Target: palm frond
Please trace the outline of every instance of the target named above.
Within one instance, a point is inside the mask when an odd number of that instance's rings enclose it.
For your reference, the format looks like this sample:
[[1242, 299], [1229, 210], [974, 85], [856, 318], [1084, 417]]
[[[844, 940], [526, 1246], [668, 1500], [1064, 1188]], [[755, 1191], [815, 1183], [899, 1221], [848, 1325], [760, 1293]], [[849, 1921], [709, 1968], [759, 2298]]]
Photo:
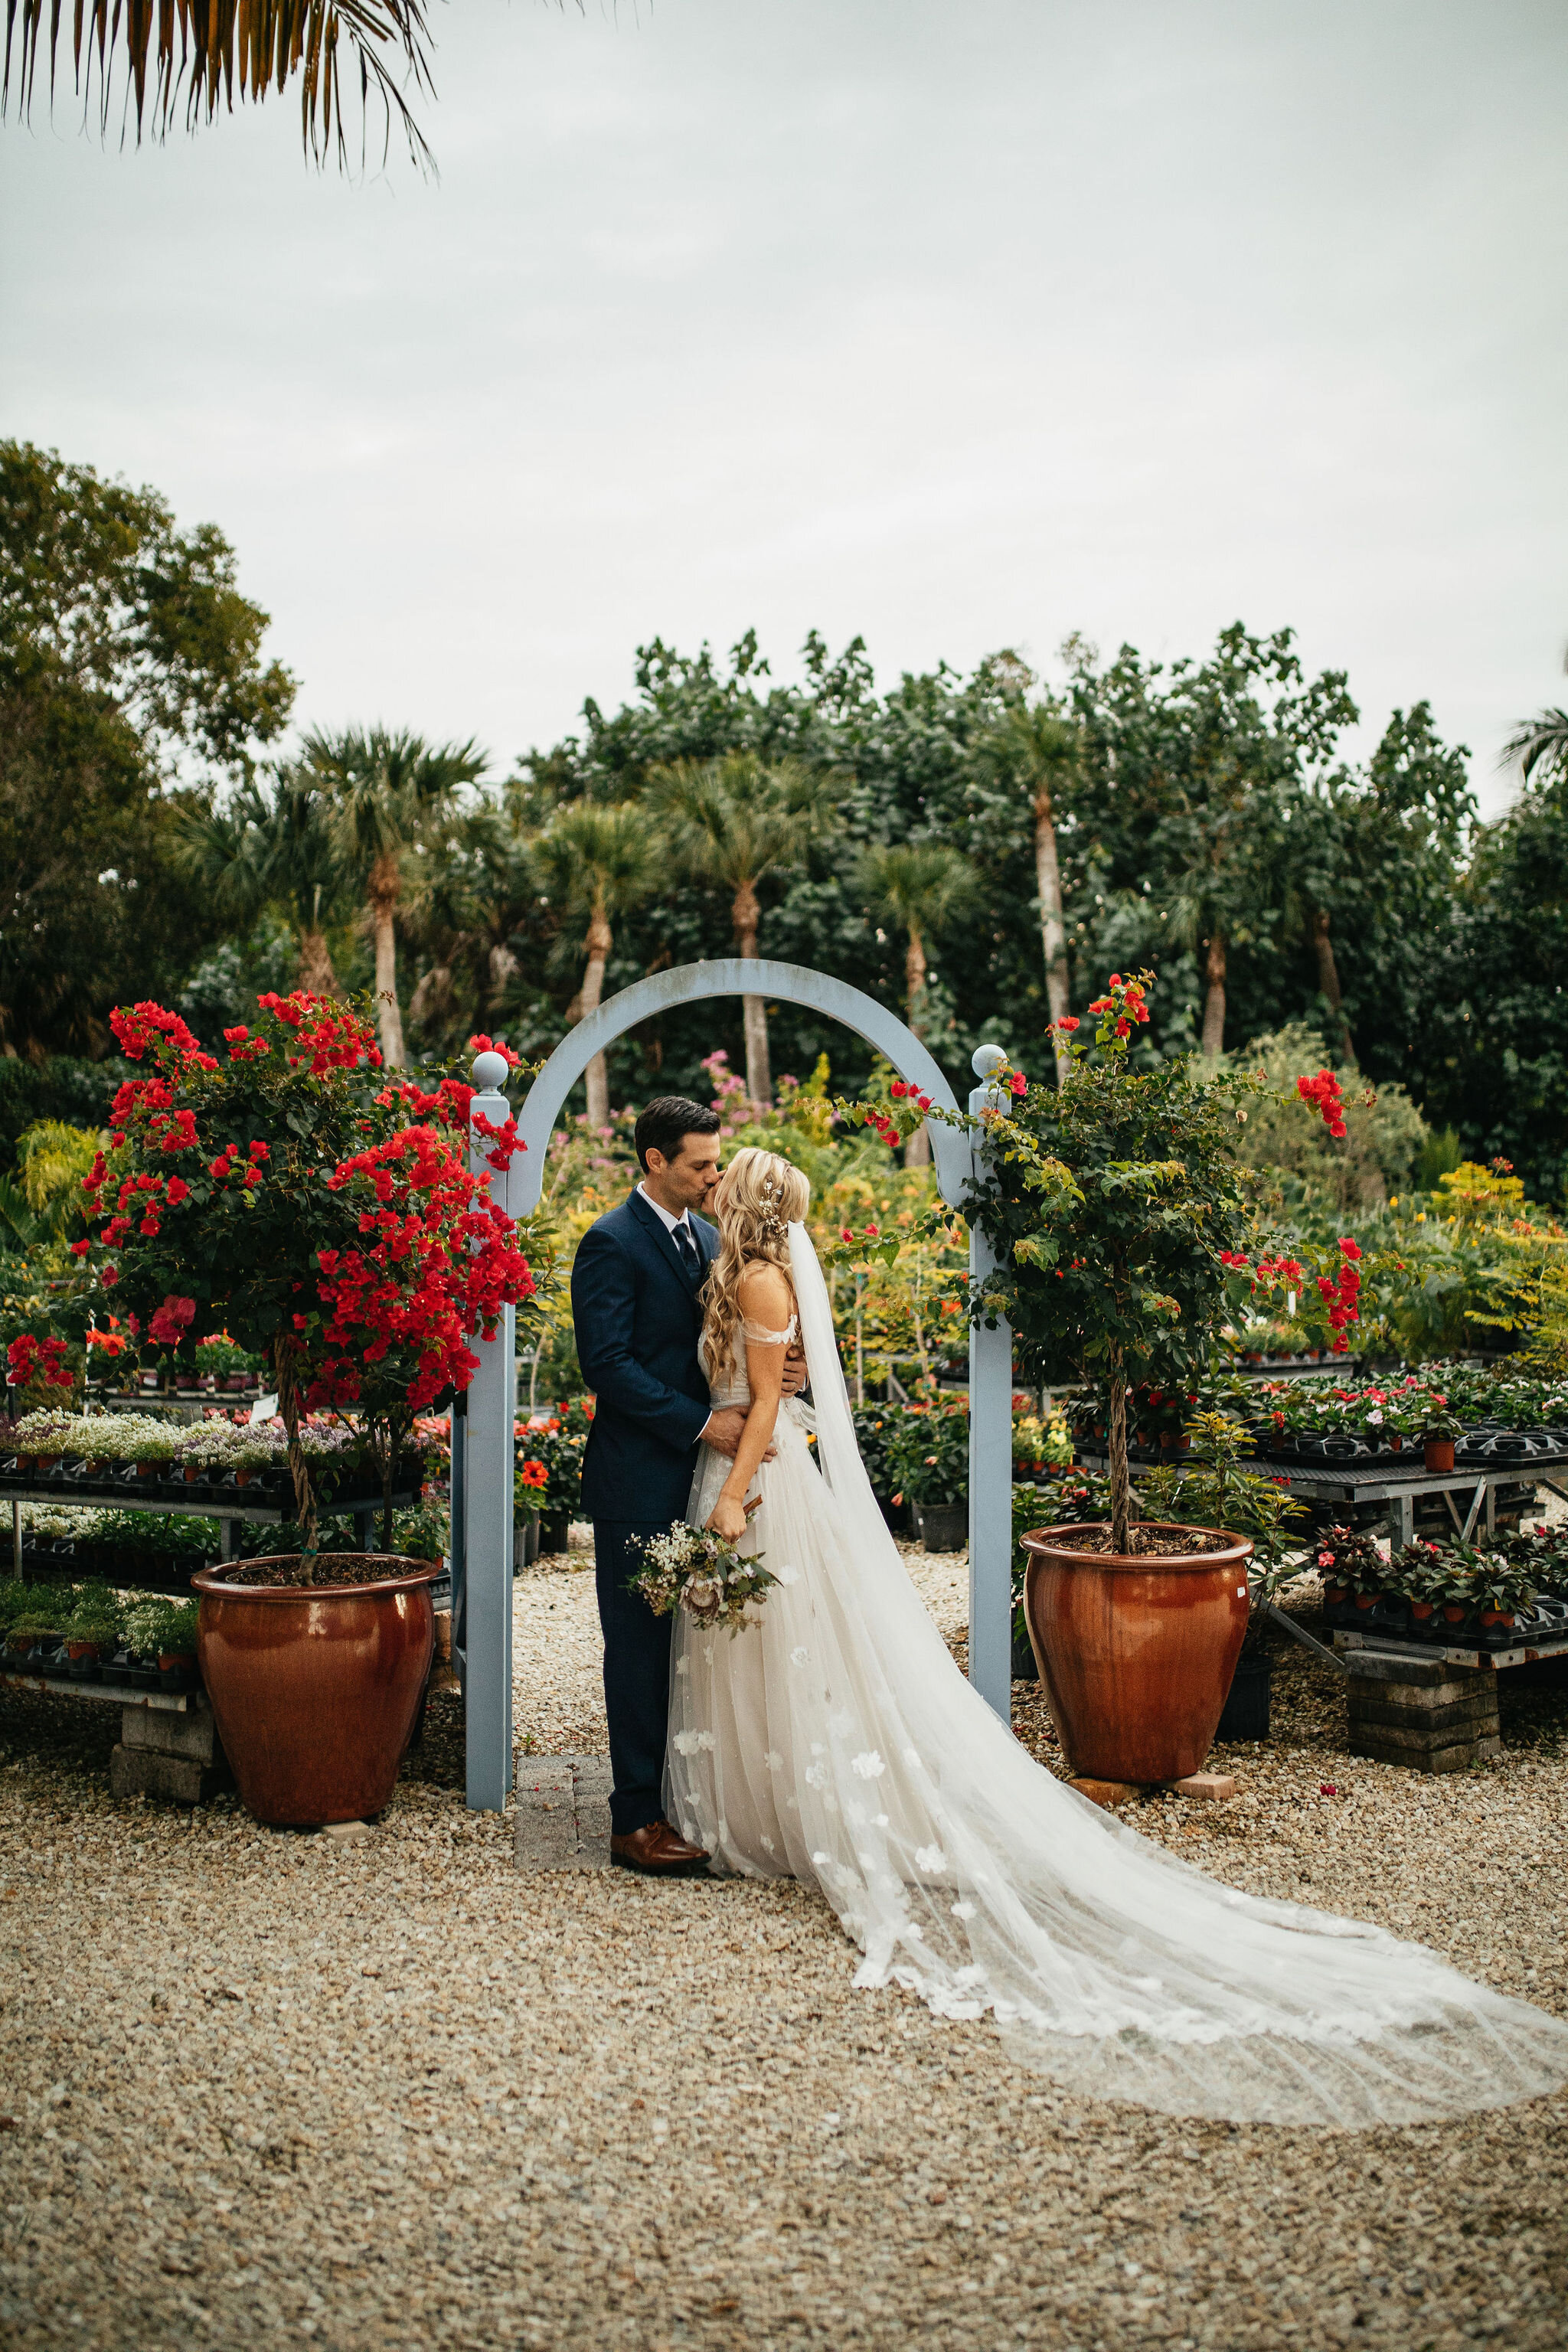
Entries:
[[[434, 95], [429, 66], [430, 36], [423, 0], [77, 0], [73, 17], [76, 89], [89, 96], [96, 66], [100, 119], [107, 128], [117, 68], [128, 81], [139, 143], [147, 120], [160, 136], [176, 121], [183, 89], [186, 127], [233, 106], [236, 88], [254, 103], [296, 79], [300, 89], [302, 142], [319, 163], [335, 144], [340, 164], [347, 164], [343, 83], [357, 78], [362, 121], [361, 152], [373, 100], [381, 101], [384, 122], [384, 158], [395, 123], [406, 139], [411, 158], [423, 168], [430, 163], [429, 149], [404, 94]], [[5, 58], [0, 83], [0, 111], [8, 104], [15, 68], [18, 110], [26, 120], [37, 89], [42, 46], [47, 57], [51, 101], [64, 10], [55, 0], [7, 0]]]
[[1557, 777], [1568, 782], [1568, 711], [1557, 707], [1543, 709], [1535, 719], [1522, 724], [1504, 744], [1499, 765], [1506, 769], [1518, 761], [1526, 781], [1536, 780], [1545, 784]]

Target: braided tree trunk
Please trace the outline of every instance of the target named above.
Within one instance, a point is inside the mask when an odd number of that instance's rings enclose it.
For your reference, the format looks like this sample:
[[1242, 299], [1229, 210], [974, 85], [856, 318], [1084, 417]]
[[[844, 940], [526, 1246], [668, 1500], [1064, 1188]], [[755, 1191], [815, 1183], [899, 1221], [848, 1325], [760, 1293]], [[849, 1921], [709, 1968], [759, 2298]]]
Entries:
[[1121, 1555], [1130, 1554], [1131, 1490], [1126, 1420], [1127, 1381], [1119, 1349], [1112, 1352], [1108, 1423], [1109, 1469], [1111, 1503], [1111, 1531], [1113, 1550]]
[[279, 1406], [288, 1436], [288, 1458], [293, 1486], [297, 1519], [302, 1530], [301, 1581], [313, 1585], [317, 1555], [317, 1500], [308, 1464], [300, 1444], [300, 1394], [296, 1376], [297, 1344], [292, 1339], [280, 1335], [274, 1342], [274, 1359], [278, 1381]]

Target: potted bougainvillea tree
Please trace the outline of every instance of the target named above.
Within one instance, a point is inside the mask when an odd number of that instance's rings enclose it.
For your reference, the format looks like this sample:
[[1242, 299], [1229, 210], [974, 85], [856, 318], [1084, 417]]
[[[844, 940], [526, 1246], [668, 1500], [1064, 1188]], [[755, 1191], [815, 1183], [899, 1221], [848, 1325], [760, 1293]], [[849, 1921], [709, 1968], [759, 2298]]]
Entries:
[[[1020, 1371], [1027, 1380], [1098, 1381], [1105, 1388], [1109, 1518], [1026, 1533], [1026, 1620], [1062, 1747], [1079, 1773], [1142, 1783], [1178, 1779], [1196, 1769], [1211, 1745], [1247, 1625], [1252, 1539], [1227, 1528], [1140, 1520], [1134, 1511], [1128, 1457], [1128, 1390], [1144, 1382], [1178, 1393], [1195, 1391], [1228, 1305], [1256, 1278], [1257, 1221], [1247, 1195], [1242, 1150], [1250, 1107], [1268, 1084], [1259, 1073], [1221, 1070], [1196, 1056], [1135, 1066], [1128, 1046], [1148, 1017], [1149, 974], [1113, 981], [1089, 1009], [1097, 1023], [1091, 1054], [1072, 1017], [1053, 1024], [1061, 1083], [1032, 1086], [1005, 1066], [996, 1075], [1005, 1107], [981, 1113], [976, 1140], [984, 1173], [966, 1211], [986, 1234], [997, 1265], [970, 1306], [976, 1316], [1008, 1318]], [[1307, 1092], [1332, 1129], [1339, 1105]]]
[[[121, 1087], [112, 1107], [110, 1142], [88, 1176], [89, 1234], [73, 1245], [87, 1276], [78, 1314], [110, 1306], [125, 1328], [174, 1351], [215, 1327], [266, 1360], [279, 1399], [301, 1549], [202, 1573], [201, 1664], [221, 1736], [248, 1809], [266, 1821], [356, 1819], [385, 1803], [414, 1722], [433, 1646], [430, 1562], [318, 1549], [319, 1475], [301, 1433], [308, 1412], [329, 1412], [350, 1423], [383, 1496], [383, 1544], [389, 1547], [393, 1487], [416, 1472], [411, 1450], [415, 1419], [466, 1388], [479, 1366], [471, 1344], [533, 1289], [512, 1225], [468, 1164], [469, 1086], [449, 1074], [429, 1087], [384, 1071], [365, 1010], [303, 993], [258, 998], [257, 1024], [226, 1031], [224, 1057], [204, 1052], [179, 1016], [149, 1003], [116, 1012], [111, 1022], [122, 1053], [145, 1071]], [[498, 1169], [520, 1148], [511, 1120], [487, 1131]]]

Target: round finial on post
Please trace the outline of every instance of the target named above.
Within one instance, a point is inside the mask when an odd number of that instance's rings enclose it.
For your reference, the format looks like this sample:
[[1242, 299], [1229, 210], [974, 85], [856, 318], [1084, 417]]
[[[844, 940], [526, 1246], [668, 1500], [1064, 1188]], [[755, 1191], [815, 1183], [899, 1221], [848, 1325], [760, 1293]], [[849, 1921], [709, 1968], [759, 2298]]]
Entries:
[[972, 1068], [978, 1078], [984, 1082], [1009, 1058], [1005, 1049], [994, 1044], [984, 1044], [976, 1048], [972, 1057]]
[[472, 1078], [475, 1088], [482, 1092], [502, 1092], [510, 1066], [502, 1054], [492, 1051], [485, 1051], [477, 1055], [472, 1066]]

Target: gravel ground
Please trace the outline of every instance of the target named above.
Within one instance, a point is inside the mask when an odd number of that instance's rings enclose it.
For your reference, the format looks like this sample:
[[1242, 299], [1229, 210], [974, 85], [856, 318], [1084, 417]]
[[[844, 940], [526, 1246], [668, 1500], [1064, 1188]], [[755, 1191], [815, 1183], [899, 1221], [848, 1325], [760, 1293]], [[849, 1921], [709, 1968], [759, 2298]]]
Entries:
[[[653, 1885], [616, 1874], [516, 1874], [510, 1822], [462, 1811], [460, 1725], [439, 1702], [389, 1810], [363, 1843], [258, 1831], [227, 1800], [193, 1816], [109, 1798], [112, 1709], [0, 1696], [0, 2342], [114, 2347], [311, 2340], [329, 2347], [1461, 2347], [1489, 2339], [1554, 2352], [1568, 2334], [1568, 2096], [1451, 2125], [1356, 2136], [1183, 2123], [1059, 2096], [1004, 2059], [986, 2028], [941, 2024], [907, 1996], [853, 1993], [849, 1948], [802, 1889], [751, 1883]], [[1503, 1758], [1459, 1780], [1430, 1780], [1348, 1759], [1337, 1678], [1291, 1644], [1280, 1654], [1272, 1743], [1215, 1753], [1244, 1786], [1223, 1808], [1144, 1801], [1129, 1817], [1236, 1885], [1327, 1904], [1404, 1928], [1500, 1984], [1563, 2009], [1562, 1860], [1568, 1837], [1568, 1687], [1503, 1678]], [[591, 1575], [576, 1552], [517, 1583], [518, 1733], [540, 1753], [603, 1748]], [[963, 1563], [914, 1558], [928, 1603], [962, 1656]], [[1035, 1694], [1017, 1686], [1020, 1736], [1059, 1770]]]

